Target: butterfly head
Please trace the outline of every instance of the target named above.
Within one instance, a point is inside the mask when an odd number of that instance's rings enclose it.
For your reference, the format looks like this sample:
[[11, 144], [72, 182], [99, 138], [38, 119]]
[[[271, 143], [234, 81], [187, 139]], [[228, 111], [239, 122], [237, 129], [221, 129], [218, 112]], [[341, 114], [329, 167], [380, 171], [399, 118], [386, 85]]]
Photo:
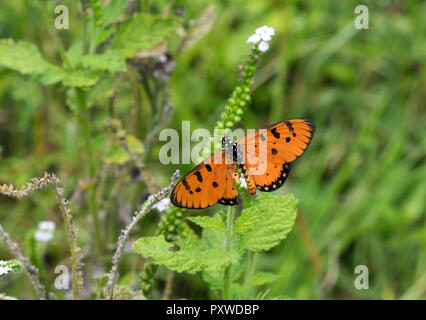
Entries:
[[227, 146], [232, 145], [233, 143], [230, 137], [226, 136], [223, 136], [222, 139], [222, 145], [226, 147]]

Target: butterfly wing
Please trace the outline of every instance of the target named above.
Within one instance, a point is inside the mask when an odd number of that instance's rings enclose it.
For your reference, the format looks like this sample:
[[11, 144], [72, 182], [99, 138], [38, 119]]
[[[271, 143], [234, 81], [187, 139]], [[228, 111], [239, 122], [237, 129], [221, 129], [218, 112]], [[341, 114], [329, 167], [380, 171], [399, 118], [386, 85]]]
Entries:
[[[243, 138], [238, 141], [238, 148], [244, 150], [245, 157], [243, 162], [240, 166], [244, 175], [250, 175], [253, 179], [258, 189], [267, 192], [276, 190], [283, 185], [290, 171], [290, 167], [289, 163], [301, 156], [306, 150], [312, 139], [315, 129], [314, 123], [310, 120], [306, 119], [293, 119], [279, 122], [270, 126], [264, 130], [257, 131]], [[264, 148], [261, 142], [266, 142], [266, 148]]]
[[236, 204], [236, 196], [237, 192], [232, 184], [232, 175], [234, 164], [227, 164], [225, 160], [225, 153], [223, 149], [222, 151], [216, 153], [201, 163], [181, 179], [174, 188], [171, 194], [171, 202], [176, 206], [186, 208], [195, 208], [199, 209], [211, 206], [218, 202], [230, 205]]
[[234, 182], [233, 175], [236, 172], [234, 168], [234, 165], [230, 166], [227, 170], [225, 181], [225, 188], [223, 196], [218, 202], [224, 205], [234, 205], [238, 204], [238, 202], [237, 198], [238, 192], [233, 183]]

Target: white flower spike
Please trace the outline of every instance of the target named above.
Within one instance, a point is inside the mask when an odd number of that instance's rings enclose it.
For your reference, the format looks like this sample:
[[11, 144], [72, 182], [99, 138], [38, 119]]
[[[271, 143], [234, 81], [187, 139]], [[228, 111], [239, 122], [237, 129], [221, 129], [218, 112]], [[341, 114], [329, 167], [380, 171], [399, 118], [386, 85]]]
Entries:
[[269, 43], [265, 41], [262, 41], [258, 46], [259, 51], [264, 52], [266, 52], [269, 48]]
[[53, 233], [43, 231], [39, 230], [36, 230], [34, 234], [34, 238], [38, 241], [43, 242], [47, 242], [53, 239]]
[[256, 44], [261, 40], [261, 38], [258, 34], [254, 34], [252, 35], [248, 38], [247, 43], [251, 43]]
[[268, 26], [263, 26], [256, 29], [254, 34], [249, 36], [247, 43], [252, 43], [254, 44], [253, 49], [257, 48], [258, 50], [262, 52], [266, 52], [269, 48], [269, 43], [268, 43], [272, 38], [272, 36], [276, 34], [273, 28]]
[[261, 36], [263, 35], [267, 35], [271, 37], [275, 34], [274, 29], [271, 27], [266, 26], [262, 26], [262, 27], [256, 29], [255, 32], [257, 34]]
[[169, 198], [165, 198], [163, 199], [153, 206], [153, 208], [156, 208], [160, 213], [168, 208], [169, 208], [170, 204], [170, 200]]
[[41, 230], [49, 232], [53, 232], [55, 229], [55, 222], [51, 221], [41, 221], [38, 226], [39, 230]]
[[53, 233], [55, 229], [55, 222], [51, 221], [41, 221], [38, 226], [38, 230], [36, 230], [34, 234], [34, 238], [38, 241], [43, 242], [47, 242], [53, 239], [54, 236]]

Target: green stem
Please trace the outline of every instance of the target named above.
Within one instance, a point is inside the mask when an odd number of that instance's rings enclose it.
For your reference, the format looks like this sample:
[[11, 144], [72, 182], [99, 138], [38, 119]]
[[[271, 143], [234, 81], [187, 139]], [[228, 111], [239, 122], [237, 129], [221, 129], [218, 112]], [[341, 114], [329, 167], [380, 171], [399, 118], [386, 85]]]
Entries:
[[70, 250], [71, 254], [72, 270], [72, 277], [73, 279], [72, 284], [73, 288], [72, 292], [72, 299], [75, 300], [77, 299], [77, 295], [79, 291], [80, 285], [82, 285], [83, 280], [79, 275], [77, 270], [78, 266], [77, 249], [75, 229], [73, 228], [70, 211], [66, 206], [64, 200], [62, 197], [57, 186], [55, 182], [53, 185], [56, 195], [57, 201], [59, 205], [62, 215], [69, 242]]
[[251, 285], [252, 278], [254, 273], [254, 268], [255, 262], [254, 264], [255, 256], [255, 252], [251, 251], [248, 251], [248, 263], [246, 272], [245, 276], [244, 285], [245, 292], [247, 293]]
[[[232, 249], [232, 241], [234, 225], [234, 207], [229, 205], [227, 213], [226, 229], [225, 242], [224, 247], [225, 245], [225, 251], [231, 251]], [[224, 299], [226, 300], [230, 300], [232, 296], [232, 280], [231, 265], [229, 265], [225, 268], [224, 277]]]
[[88, 32], [88, 20], [89, 20], [87, 11], [88, 7], [86, 0], [80, 0], [81, 3], [83, 15], [83, 55], [87, 54], [89, 49], [88, 36], [87, 38]]
[[[91, 142], [91, 131], [89, 114], [87, 105], [85, 92], [80, 88], [76, 88], [76, 92], [78, 100], [80, 115], [78, 118], [81, 126], [84, 139], [84, 148], [87, 159], [88, 165], [88, 173], [90, 178], [93, 179], [95, 176], [96, 167], [94, 159], [92, 150], [93, 150]], [[90, 211], [93, 217], [94, 229], [95, 237], [97, 248], [99, 253], [102, 253], [102, 242], [99, 225], [99, 220], [97, 212], [97, 207], [96, 196], [94, 188], [94, 181], [88, 188], [88, 194]]]

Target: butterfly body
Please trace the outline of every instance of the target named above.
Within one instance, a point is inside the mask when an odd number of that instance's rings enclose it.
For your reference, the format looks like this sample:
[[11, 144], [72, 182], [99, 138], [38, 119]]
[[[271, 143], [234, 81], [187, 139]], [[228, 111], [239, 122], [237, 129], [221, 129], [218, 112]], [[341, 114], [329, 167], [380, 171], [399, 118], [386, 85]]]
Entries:
[[218, 203], [225, 205], [236, 205], [238, 192], [233, 184], [234, 178], [238, 166], [246, 181], [248, 191], [252, 194], [256, 193], [256, 188], [264, 192], [270, 192], [278, 189], [285, 183], [290, 171], [290, 163], [303, 154], [311, 141], [315, 128], [313, 122], [307, 119], [293, 119], [279, 122], [264, 129], [259, 130], [242, 138], [234, 143], [228, 136], [222, 139], [224, 149], [216, 153], [201, 163], [181, 179], [175, 187], [171, 194], [171, 202], [177, 206], [187, 208], [205, 208]]
[[246, 181], [247, 189], [251, 195], [256, 193], [256, 185], [253, 178], [247, 173], [247, 168], [244, 164], [241, 166], [241, 170], [245, 180]]

